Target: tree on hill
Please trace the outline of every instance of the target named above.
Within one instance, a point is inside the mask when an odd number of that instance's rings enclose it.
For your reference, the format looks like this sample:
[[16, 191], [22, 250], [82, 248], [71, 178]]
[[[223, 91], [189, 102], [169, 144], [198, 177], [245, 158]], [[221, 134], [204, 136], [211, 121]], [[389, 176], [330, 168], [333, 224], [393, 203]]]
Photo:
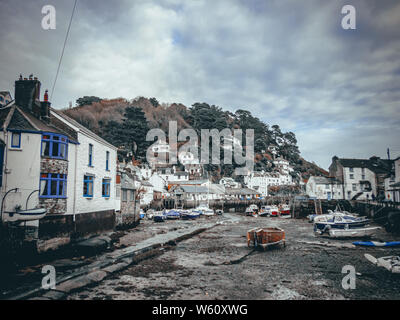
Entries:
[[159, 105], [159, 103], [157, 99], [153, 97], [154, 98], [150, 98], [149, 100], [150, 102], [153, 106], [154, 107], [158, 107]]
[[76, 100], [76, 104], [79, 106], [90, 105], [94, 102], [100, 102], [102, 99], [98, 97], [94, 96], [85, 96], [81, 98], [79, 98]]
[[103, 128], [102, 134], [105, 139], [114, 145], [122, 148], [127, 152], [126, 157], [130, 153], [137, 159], [145, 159], [147, 150], [150, 143], [146, 141], [146, 135], [149, 129], [148, 123], [144, 113], [141, 108], [130, 106], [125, 109], [124, 117], [122, 124], [115, 121], [109, 121]]

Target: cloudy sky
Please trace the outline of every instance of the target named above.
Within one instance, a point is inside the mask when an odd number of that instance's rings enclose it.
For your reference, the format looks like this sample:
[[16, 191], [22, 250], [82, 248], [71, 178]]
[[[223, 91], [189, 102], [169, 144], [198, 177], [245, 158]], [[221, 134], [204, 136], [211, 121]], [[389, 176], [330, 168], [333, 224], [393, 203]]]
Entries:
[[[112, 1], [78, 0], [74, 18], [52, 101], [53, 108], [63, 108], [83, 95], [93, 95], [105, 98], [123, 97], [129, 99], [139, 96], [155, 97], [161, 102], [181, 102], [188, 106], [196, 102], [206, 102], [233, 111], [240, 108], [247, 109], [270, 125], [279, 124], [283, 130], [295, 132], [303, 156], [325, 168], [329, 166], [332, 156], [355, 158], [376, 155], [387, 158], [386, 149], [390, 148], [392, 157], [400, 155], [400, 1], [362, 0], [358, 1], [222, 0], [118, 0]], [[41, 80], [43, 89], [52, 87], [74, 0], [0, 0], [0, 90], [8, 90], [14, 93], [14, 82], [20, 73], [26, 76], [32, 73]], [[342, 8], [347, 3], [356, 8], [356, 30], [344, 30], [341, 26]], [[42, 6], [49, 4], [56, 8], [56, 30], [42, 30]]]

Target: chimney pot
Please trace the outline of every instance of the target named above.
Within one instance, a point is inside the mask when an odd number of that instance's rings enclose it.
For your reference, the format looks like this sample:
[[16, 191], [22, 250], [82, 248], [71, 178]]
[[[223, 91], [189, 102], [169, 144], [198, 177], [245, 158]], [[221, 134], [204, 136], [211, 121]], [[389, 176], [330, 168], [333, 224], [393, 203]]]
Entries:
[[47, 102], [48, 102], [48, 91], [46, 88], [44, 96], [44, 101]]

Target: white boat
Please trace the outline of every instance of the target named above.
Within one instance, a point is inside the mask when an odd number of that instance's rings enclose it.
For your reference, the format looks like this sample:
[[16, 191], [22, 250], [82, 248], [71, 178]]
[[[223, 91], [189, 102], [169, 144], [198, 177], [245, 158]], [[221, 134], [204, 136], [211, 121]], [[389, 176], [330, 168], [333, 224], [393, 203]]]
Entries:
[[205, 205], [201, 205], [192, 210], [195, 212], [199, 212], [201, 215], [210, 216], [214, 215], [214, 211], [207, 206]]
[[288, 204], [284, 204], [280, 206], [280, 215], [283, 216], [290, 216], [291, 214], [290, 210], [290, 206]]
[[368, 237], [372, 236], [375, 232], [377, 230], [381, 228], [379, 227], [368, 227], [366, 228], [345, 229], [330, 229], [329, 232], [329, 236], [332, 238], [353, 238]]
[[246, 216], [256, 216], [258, 213], [258, 206], [254, 204], [250, 205], [250, 206], [246, 208], [245, 213]]
[[271, 214], [271, 206], [261, 206], [261, 208], [259, 212], [259, 216], [270, 216]]
[[274, 216], [279, 216], [279, 211], [278, 207], [274, 205], [275, 206], [271, 206], [271, 214], [269, 215]]
[[379, 267], [383, 267], [389, 271], [393, 273], [395, 273], [399, 274], [400, 272], [400, 257], [398, 256], [387, 256], [379, 258], [376, 258], [369, 254], [364, 254], [365, 258], [371, 262]]
[[4, 212], [9, 216], [6, 221], [13, 222], [19, 221], [22, 222], [37, 220], [41, 219], [45, 216], [47, 212], [45, 208], [33, 208], [35, 209], [21, 210], [17, 210], [14, 212]]
[[152, 209], [149, 209], [146, 213], [146, 217], [148, 220], [152, 220], [155, 213], [156, 212]]

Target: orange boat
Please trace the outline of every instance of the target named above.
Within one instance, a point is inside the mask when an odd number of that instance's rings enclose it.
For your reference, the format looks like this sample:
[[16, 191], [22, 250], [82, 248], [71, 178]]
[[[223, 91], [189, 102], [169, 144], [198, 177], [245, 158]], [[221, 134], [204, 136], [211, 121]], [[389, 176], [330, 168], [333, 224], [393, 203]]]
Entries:
[[283, 229], [275, 227], [270, 227], [268, 228], [256, 228], [252, 229], [247, 232], [247, 242], [248, 246], [252, 245], [252, 246], [260, 248], [265, 249], [271, 246], [275, 246], [281, 244], [285, 245], [285, 233]]

